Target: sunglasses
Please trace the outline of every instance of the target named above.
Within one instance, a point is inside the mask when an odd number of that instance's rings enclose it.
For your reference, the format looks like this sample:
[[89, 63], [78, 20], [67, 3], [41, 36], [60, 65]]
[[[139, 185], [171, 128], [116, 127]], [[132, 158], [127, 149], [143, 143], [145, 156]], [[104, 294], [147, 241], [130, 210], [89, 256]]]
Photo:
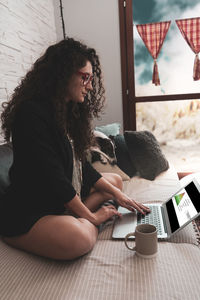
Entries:
[[85, 86], [94, 79], [94, 76], [89, 74], [89, 73], [80, 72], [79, 70], [78, 74], [81, 76], [82, 82], [82, 84]]

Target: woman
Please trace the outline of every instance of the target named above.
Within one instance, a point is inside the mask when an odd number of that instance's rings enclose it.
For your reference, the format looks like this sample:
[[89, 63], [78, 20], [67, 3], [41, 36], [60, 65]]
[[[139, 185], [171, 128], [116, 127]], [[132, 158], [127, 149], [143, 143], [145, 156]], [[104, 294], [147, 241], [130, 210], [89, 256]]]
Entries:
[[10, 101], [3, 104], [4, 110], [1, 117], [5, 141], [12, 139], [14, 159], [9, 175], [11, 183], [4, 196], [1, 220], [1, 229], [4, 240], [10, 245], [39, 255], [56, 259], [73, 259], [91, 251], [97, 239], [99, 225], [113, 216], [120, 216], [114, 206], [101, 206], [107, 200], [113, 198], [121, 205], [132, 210], [136, 209], [143, 213], [147, 212], [148, 208], [128, 198], [122, 191], [122, 182], [120, 177], [114, 174], [99, 174], [86, 160], [86, 154], [93, 137], [91, 124], [92, 116], [97, 117], [102, 109], [104, 100], [104, 89], [102, 84], [101, 71], [98, 56], [94, 50], [71, 38], [67, 38], [57, 44], [50, 46], [42, 57], [38, 59], [16, 89]]

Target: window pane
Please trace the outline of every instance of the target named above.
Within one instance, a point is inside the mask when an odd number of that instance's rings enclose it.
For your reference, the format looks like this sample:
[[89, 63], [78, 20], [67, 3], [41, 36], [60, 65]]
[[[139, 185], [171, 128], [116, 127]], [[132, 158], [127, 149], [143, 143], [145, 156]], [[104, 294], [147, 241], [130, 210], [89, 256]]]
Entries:
[[180, 101], [153, 102], [143, 103], [136, 103], [136, 114], [137, 130], [147, 130], [153, 133], [159, 142], [163, 151], [167, 158], [175, 167], [177, 171], [200, 171], [200, 100], [186, 100]]
[[[144, 96], [161, 95], [176, 94], [199, 93], [200, 89], [200, 81], [193, 81], [193, 68], [195, 55], [182, 36], [175, 22], [176, 19], [180, 19], [198, 17], [200, 16], [200, 5], [199, 0], [148, 0], [132, 0], [133, 4], [133, 16], [134, 48], [135, 86], [136, 96]], [[153, 60], [151, 56], [138, 33], [135, 25], [171, 20], [171, 24], [157, 60], [160, 81], [161, 85], [159, 86], [152, 85]]]

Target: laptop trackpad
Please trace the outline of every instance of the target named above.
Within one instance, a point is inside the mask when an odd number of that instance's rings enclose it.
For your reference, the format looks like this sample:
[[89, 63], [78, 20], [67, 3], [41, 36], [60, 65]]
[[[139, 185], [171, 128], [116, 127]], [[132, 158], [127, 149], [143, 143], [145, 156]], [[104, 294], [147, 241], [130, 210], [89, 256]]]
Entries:
[[134, 232], [137, 225], [137, 215], [135, 212], [131, 212], [127, 209], [122, 207], [119, 207], [118, 211], [122, 214], [122, 218], [120, 218], [116, 219], [112, 236], [114, 238], [125, 238], [126, 235], [131, 232]]

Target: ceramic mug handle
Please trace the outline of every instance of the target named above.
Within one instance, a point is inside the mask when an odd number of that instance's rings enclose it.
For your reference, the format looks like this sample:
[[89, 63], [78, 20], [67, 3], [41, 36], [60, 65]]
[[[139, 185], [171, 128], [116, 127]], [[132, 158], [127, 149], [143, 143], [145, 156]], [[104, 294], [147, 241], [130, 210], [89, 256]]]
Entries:
[[136, 249], [136, 247], [130, 247], [128, 244], [128, 238], [132, 236], [135, 236], [135, 233], [133, 232], [128, 234], [127, 234], [125, 238], [125, 242], [124, 240], [126, 247], [130, 250], [131, 250], [135, 251]]

